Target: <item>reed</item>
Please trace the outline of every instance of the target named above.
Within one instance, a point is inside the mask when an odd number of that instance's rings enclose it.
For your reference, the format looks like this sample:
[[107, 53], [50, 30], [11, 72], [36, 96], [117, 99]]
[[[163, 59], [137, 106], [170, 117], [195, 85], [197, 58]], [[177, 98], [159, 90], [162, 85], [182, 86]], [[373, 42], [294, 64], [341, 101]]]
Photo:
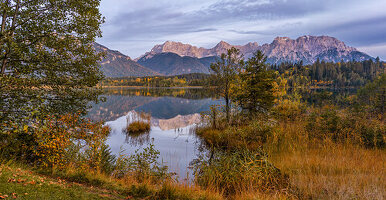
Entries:
[[126, 129], [127, 133], [135, 135], [148, 132], [150, 131], [150, 123], [141, 121], [135, 121], [128, 125]]
[[148, 133], [151, 129], [151, 124], [150, 126], [151, 120], [151, 115], [147, 113], [143, 112], [138, 112], [140, 113], [134, 112], [131, 117], [130, 116], [127, 116], [127, 124], [128, 124], [125, 131], [129, 134], [132, 135], [137, 136], [144, 133]]
[[275, 133], [266, 144], [264, 148], [270, 156], [271, 162], [285, 173], [289, 175], [290, 184], [298, 189], [300, 197], [314, 199], [384, 199], [386, 196], [386, 170], [385, 166], [386, 160], [386, 149], [368, 148], [352, 140], [346, 140], [343, 142], [336, 142], [329, 136], [319, 139], [312, 137], [315, 134], [306, 130], [306, 122], [298, 121], [287, 123], [280, 123], [279, 128]]

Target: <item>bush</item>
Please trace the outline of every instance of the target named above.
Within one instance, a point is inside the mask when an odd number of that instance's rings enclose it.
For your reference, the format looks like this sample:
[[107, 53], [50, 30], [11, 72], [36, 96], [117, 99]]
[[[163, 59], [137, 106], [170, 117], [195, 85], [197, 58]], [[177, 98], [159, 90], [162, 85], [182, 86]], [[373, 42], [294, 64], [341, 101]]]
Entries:
[[150, 131], [150, 123], [148, 122], [139, 121], [135, 121], [128, 125], [126, 129], [127, 133], [135, 135], [138, 134], [145, 133]]
[[92, 122], [86, 119], [82, 118], [77, 114], [67, 114], [58, 117], [54, 116], [48, 116], [40, 120], [32, 121], [27, 125], [18, 125], [22, 128], [15, 129], [11, 132], [2, 132], [0, 145], [1, 143], [2, 156], [7, 159], [15, 159], [30, 164], [34, 164], [40, 167], [49, 168], [64, 169], [71, 164], [81, 168], [87, 169], [100, 170], [101, 167], [104, 141], [109, 133], [109, 128], [104, 126], [102, 122]]
[[384, 124], [381, 124], [373, 122], [357, 122], [357, 126], [356, 130], [358, 131], [360, 136], [361, 144], [368, 148], [385, 148], [386, 132], [385, 133], [386, 128]]
[[149, 181], [156, 182], [165, 181], [172, 177], [168, 172], [168, 167], [163, 165], [163, 163], [159, 163], [158, 160], [160, 152], [154, 149], [154, 145], [150, 144], [148, 147], [144, 148], [142, 152], [136, 151], [134, 155], [128, 156], [121, 154], [117, 159], [115, 169], [113, 173], [114, 177], [121, 178], [127, 176], [133, 177], [139, 182]]
[[212, 147], [219, 148], [224, 150], [245, 149], [254, 150], [258, 149], [267, 141], [268, 137], [272, 135], [274, 128], [273, 122], [267, 121], [252, 121], [249, 125], [241, 126], [230, 126], [224, 130], [220, 130], [214, 129], [210, 127], [198, 127], [196, 130], [197, 135], [199, 136], [208, 147]]
[[345, 143], [349, 142], [361, 145], [368, 148], [385, 148], [385, 140], [386, 136], [384, 123], [378, 120], [369, 118], [365, 115], [359, 115], [356, 113], [350, 113], [350, 110], [340, 110], [339, 115], [336, 109], [324, 107], [321, 111], [315, 110], [309, 114], [307, 118], [305, 127], [307, 131], [310, 138], [315, 138], [322, 139], [329, 138], [336, 142]]
[[249, 191], [267, 191], [287, 188], [289, 184], [287, 176], [281, 173], [279, 169], [278, 169], [268, 162], [266, 154], [260, 150], [256, 151], [250, 151], [246, 149], [242, 150], [238, 150], [229, 152], [219, 151], [215, 151], [215, 154], [209, 158], [200, 158], [193, 163], [196, 183], [201, 186], [207, 188], [214, 189], [218, 191], [223, 192], [228, 195], [237, 194]]
[[285, 121], [294, 121], [299, 119], [299, 117], [301, 117], [305, 110], [305, 105], [299, 101], [295, 101], [287, 99], [285, 99], [277, 102], [275, 106], [273, 107], [272, 111], [276, 116], [279, 119], [281, 119]]

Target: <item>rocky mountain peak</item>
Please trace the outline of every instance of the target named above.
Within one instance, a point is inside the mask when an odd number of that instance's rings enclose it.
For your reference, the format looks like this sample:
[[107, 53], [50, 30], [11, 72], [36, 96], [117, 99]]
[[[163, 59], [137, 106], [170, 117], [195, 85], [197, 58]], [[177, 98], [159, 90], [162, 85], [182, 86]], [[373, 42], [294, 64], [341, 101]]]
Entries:
[[227, 48], [231, 48], [229, 47], [233, 46], [228, 43], [224, 41], [220, 41], [214, 48], [214, 49]]
[[215, 47], [209, 49], [196, 47], [188, 44], [184, 44], [180, 42], [176, 42], [168, 41], [161, 45], [156, 45], [151, 51], [140, 57], [141, 58], [150, 58], [156, 54], [166, 52], [171, 52], [183, 56], [189, 56], [199, 58], [214, 56], [219, 56], [223, 53], [226, 53], [227, 49], [234, 47], [238, 48], [244, 56], [246, 58], [251, 57], [255, 51], [260, 50], [268, 57], [268, 61], [272, 63], [289, 62], [296, 62], [303, 61], [303, 63], [308, 64], [315, 62], [319, 58], [320, 60], [324, 59], [328, 62], [334, 62], [339, 61], [342, 59], [346, 61], [353, 60], [358, 60], [371, 59], [371, 57], [363, 53], [352, 47], [348, 46], [343, 42], [333, 37], [327, 36], [317, 36], [305, 35], [296, 39], [292, 39], [288, 37], [276, 37], [272, 43], [259, 46], [257, 42], [251, 42], [245, 45], [232, 45], [224, 41], [220, 41]]
[[111, 50], [104, 46], [95, 42], [93, 45], [94, 49], [98, 52], [104, 52], [105, 55], [100, 62], [101, 66], [101, 70], [105, 76], [110, 77], [114, 77], [135, 76], [142, 76], [159, 75], [159, 73], [153, 71], [140, 65], [134, 61], [128, 56], [125, 55], [120, 52], [115, 50]]
[[274, 43], [275, 41], [280, 42], [285, 42], [291, 40], [289, 37], [277, 37], [274, 39]]

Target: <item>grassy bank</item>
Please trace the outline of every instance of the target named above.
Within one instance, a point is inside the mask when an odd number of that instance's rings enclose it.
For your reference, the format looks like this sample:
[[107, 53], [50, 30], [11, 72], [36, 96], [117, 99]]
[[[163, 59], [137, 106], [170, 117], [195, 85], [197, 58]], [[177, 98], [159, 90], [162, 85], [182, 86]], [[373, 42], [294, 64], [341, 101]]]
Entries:
[[[384, 199], [386, 195], [386, 172], [385, 125], [382, 115], [372, 115], [368, 113], [356, 112], [350, 108], [343, 109], [332, 106], [326, 106], [318, 108], [310, 107], [303, 109], [295, 109], [296, 112], [289, 113], [291, 117], [281, 114], [255, 118], [249, 120], [234, 114], [229, 125], [225, 125], [223, 113], [219, 113], [211, 116], [206, 116], [206, 122], [195, 131], [212, 153], [205, 161], [210, 164], [199, 167], [198, 183], [209, 188], [222, 188], [231, 193], [231, 198], [240, 199], [366, 199]], [[233, 156], [246, 151], [248, 155], [240, 156]], [[214, 120], [212, 116], [217, 116]]]
[[0, 167], [0, 199], [125, 199], [124, 195], [112, 190], [103, 189], [84, 184], [67, 181], [60, 178], [56, 178], [36, 173], [36, 172], [24, 167], [19, 167], [13, 164], [2, 164]]
[[115, 178], [101, 174], [96, 173], [82, 172], [78, 170], [68, 170], [65, 172], [50, 172], [33, 169], [22, 165], [12, 164], [0, 164], [0, 199], [83, 199], [175, 199], [222, 199], [221, 195], [217, 193], [209, 191], [205, 191], [195, 187], [175, 183], [171, 181], [158, 185], [147, 182], [138, 183], [134, 178], [127, 177], [120, 179]]

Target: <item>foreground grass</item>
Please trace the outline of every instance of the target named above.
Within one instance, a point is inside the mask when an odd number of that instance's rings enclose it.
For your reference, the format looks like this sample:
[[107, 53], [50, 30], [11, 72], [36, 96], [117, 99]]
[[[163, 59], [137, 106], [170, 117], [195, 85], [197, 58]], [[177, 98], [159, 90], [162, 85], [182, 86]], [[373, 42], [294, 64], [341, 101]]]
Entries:
[[100, 174], [92, 174], [82, 173], [70, 170], [64, 173], [50, 173], [48, 176], [46, 172], [40, 172], [31, 170], [24, 166], [12, 164], [0, 164], [0, 199], [55, 199], [53, 200], [62, 199], [128, 199], [194, 199], [206, 199], [210, 200], [223, 199], [219, 193], [208, 191], [204, 191], [191, 186], [169, 182], [159, 185], [155, 185], [146, 182], [142, 183], [138, 183], [129, 178], [119, 179], [115, 179], [111, 177]]
[[124, 199], [124, 196], [111, 190], [101, 190], [101, 189], [73, 182], [69, 182], [59, 178], [54, 178], [37, 174], [35, 172], [10, 165], [0, 165], [0, 199], [72, 199]]
[[300, 193], [304, 198], [317, 199], [386, 199], [386, 153], [385, 149], [368, 149], [348, 143], [343, 144], [335, 143], [327, 139], [323, 141], [310, 139], [300, 122], [293, 123], [281, 124], [280, 130], [265, 147], [268, 151], [271, 162], [285, 173], [289, 175], [291, 185], [299, 189]]
[[[342, 137], [342, 132], [353, 137], [349, 137], [339, 140], [334, 140], [333, 135], [323, 129], [316, 130], [320, 132], [310, 131], [307, 127], [309, 121], [300, 118], [294, 121], [279, 121], [271, 128], [263, 124], [253, 121], [247, 125], [241, 126], [229, 127], [223, 130], [214, 129], [210, 127], [199, 128], [197, 133], [208, 146], [213, 146], [226, 150], [230, 148], [236, 149], [241, 148], [251, 150], [262, 145], [262, 150], [268, 154], [267, 160], [288, 177], [288, 187], [279, 187], [272, 191], [240, 190], [235, 191], [234, 199], [360, 199], [386, 199], [386, 149], [382, 147], [364, 145], [367, 138], [357, 139], [364, 130], [359, 128], [351, 129], [344, 127], [337, 132], [338, 136]], [[230, 182], [229, 176], [225, 172], [223, 176], [213, 176], [225, 182], [234, 183], [234, 187], [249, 186], [249, 182], [239, 178], [235, 181]], [[242, 167], [247, 166], [245, 172], [241, 172], [239, 177], [248, 176], [251, 159], [247, 159], [247, 163], [241, 165]], [[249, 177], [259, 177], [258, 173], [252, 172]], [[384, 127], [383, 121], [378, 121], [380, 127]], [[236, 165], [224, 162], [227, 167]], [[233, 170], [228, 170], [230, 174]], [[214, 185], [222, 187], [220, 184]]]

